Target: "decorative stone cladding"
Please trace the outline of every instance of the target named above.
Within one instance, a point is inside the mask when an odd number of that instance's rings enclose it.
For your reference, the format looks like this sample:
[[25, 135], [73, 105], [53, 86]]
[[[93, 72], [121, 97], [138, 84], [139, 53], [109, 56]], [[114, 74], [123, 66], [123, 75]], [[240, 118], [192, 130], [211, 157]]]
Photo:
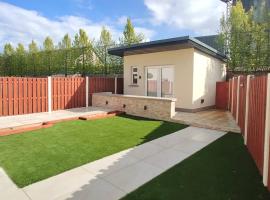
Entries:
[[92, 106], [99, 107], [103, 107], [125, 112], [131, 115], [154, 119], [163, 120], [170, 120], [175, 114], [175, 106], [176, 98], [167, 98], [149, 97], [143, 96], [123, 95], [119, 95], [106, 92], [104, 93], [94, 93], [92, 97]]

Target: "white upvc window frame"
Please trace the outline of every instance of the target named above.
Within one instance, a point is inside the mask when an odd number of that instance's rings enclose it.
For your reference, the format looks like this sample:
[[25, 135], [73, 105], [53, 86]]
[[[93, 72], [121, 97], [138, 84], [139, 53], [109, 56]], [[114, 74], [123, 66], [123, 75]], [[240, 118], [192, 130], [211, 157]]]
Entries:
[[[144, 93], [146, 97], [147, 95], [148, 84], [147, 81], [147, 75], [148, 69], [160, 69], [158, 80], [157, 87], [157, 93], [158, 97], [161, 97], [162, 96], [161, 92], [162, 94], [162, 76], [161, 72], [162, 68], [169, 68], [173, 69], [173, 73], [176, 73], [175, 72], [175, 68], [174, 65], [169, 64], [167, 65], [160, 65], [146, 66], [144, 67], [145, 75], [145, 81], [144, 79], [145, 87], [145, 91]], [[172, 92], [173, 90], [172, 96], [174, 96], [174, 90], [175, 84], [174, 84], [173, 85]], [[176, 83], [175, 82], [175, 74], [174, 75], [173, 79], [173, 83]]]
[[[136, 66], [131, 66], [131, 84], [134, 85], [138, 85], [138, 81], [139, 77], [138, 72], [138, 67]], [[136, 69], [136, 71], [133, 70]]]

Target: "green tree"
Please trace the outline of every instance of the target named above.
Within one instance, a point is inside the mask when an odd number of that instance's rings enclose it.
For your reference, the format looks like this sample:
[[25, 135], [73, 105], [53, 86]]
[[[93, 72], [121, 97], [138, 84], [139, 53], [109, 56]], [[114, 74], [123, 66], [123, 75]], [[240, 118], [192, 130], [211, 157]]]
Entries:
[[114, 45], [114, 41], [113, 40], [110, 32], [103, 26], [101, 32], [99, 40], [95, 49], [96, 49], [95, 53], [97, 53], [99, 59], [100, 65], [102, 65], [104, 68], [104, 73], [107, 74], [108, 70], [108, 65], [111, 65], [112, 60], [110, 55], [108, 55], [107, 50], [108, 52], [108, 48]]
[[4, 69], [2, 70], [4, 74], [6, 74], [10, 76], [12, 75], [12, 68], [14, 64], [14, 57], [15, 51], [13, 47], [10, 43], [8, 43], [4, 45], [4, 52], [2, 57], [2, 61]]
[[15, 69], [15, 74], [18, 75], [19, 75], [23, 76], [27, 70], [26, 67], [26, 51], [24, 45], [22, 43], [18, 43], [18, 46], [17, 46], [15, 54], [16, 54], [16, 65], [14, 71]]
[[18, 45], [16, 49], [16, 54], [19, 55], [25, 55], [26, 52], [23, 44], [22, 43], [18, 43]]
[[78, 48], [91, 46], [91, 42], [88, 37], [86, 31], [82, 29], [79, 29], [79, 33], [76, 33], [74, 38], [73, 45], [73, 46]]
[[14, 49], [10, 43], [8, 43], [4, 45], [4, 56], [10, 56], [14, 54]]
[[67, 33], [63, 38], [61, 42], [60, 43], [59, 48], [62, 49], [67, 49], [71, 48], [71, 39]]
[[29, 45], [28, 50], [29, 48], [29, 53], [34, 54], [32, 53], [37, 53], [39, 50], [37, 44], [33, 39], [32, 41]]
[[114, 43], [113, 39], [112, 41], [112, 36], [110, 32], [108, 31], [110, 30], [105, 29], [107, 28], [103, 26], [101, 32], [99, 41], [99, 45], [108, 47], [109, 46], [113, 45]]
[[43, 49], [46, 51], [50, 51], [54, 50], [54, 44], [52, 39], [48, 36], [49, 37], [46, 37], [43, 43]]
[[29, 45], [28, 47], [29, 53], [26, 58], [27, 60], [27, 68], [29, 71], [34, 73], [35, 76], [37, 72], [37, 66], [40, 61], [40, 55], [38, 54], [39, 50], [37, 43], [33, 40], [32, 41]]
[[267, 51], [266, 47], [269, 42], [267, 42], [267, 38], [265, 30], [267, 26], [266, 23], [259, 23], [254, 20], [254, 13], [252, 8], [247, 13], [242, 5], [241, 1], [237, 1], [236, 5], [232, 7], [228, 20], [223, 16], [221, 20], [219, 40], [225, 47], [228, 59], [228, 65], [229, 69], [234, 70], [254, 71], [255, 70], [260, 69], [266, 65], [267, 65], [266, 60], [267, 55], [266, 52]]
[[142, 34], [138, 34], [136, 33], [133, 25], [130, 18], [128, 18], [123, 32], [123, 36], [122, 43], [129, 45], [136, 43], [139, 43], [143, 41], [144, 39], [144, 35]]

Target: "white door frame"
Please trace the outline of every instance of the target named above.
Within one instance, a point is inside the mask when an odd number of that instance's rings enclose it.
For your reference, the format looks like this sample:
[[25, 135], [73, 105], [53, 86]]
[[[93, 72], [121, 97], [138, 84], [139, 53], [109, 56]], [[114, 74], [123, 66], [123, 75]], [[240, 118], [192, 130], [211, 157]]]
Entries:
[[[146, 66], [145, 69], [145, 81], [144, 79], [145, 83], [145, 96], [147, 96], [147, 91], [148, 87], [147, 80], [147, 70], [149, 69], [160, 69], [160, 70], [159, 70], [159, 75], [158, 79], [157, 88], [158, 92], [157, 90], [158, 97], [161, 97], [162, 85], [161, 87], [162, 79], [162, 70], [161, 70], [162, 68], [172, 68], [173, 70], [173, 83], [174, 83], [175, 75], [174, 71], [174, 66], [172, 65], [159, 65], [157, 66]], [[173, 94], [174, 96], [174, 84], [173, 85], [173, 89], [172, 87]]]

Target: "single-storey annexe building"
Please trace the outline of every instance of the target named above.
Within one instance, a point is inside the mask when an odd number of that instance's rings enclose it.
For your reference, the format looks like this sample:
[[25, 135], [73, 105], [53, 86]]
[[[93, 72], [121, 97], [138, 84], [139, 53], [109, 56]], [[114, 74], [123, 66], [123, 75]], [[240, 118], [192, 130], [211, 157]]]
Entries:
[[201, 37], [197, 39], [189, 36], [175, 38], [148, 42], [109, 49], [109, 54], [123, 57], [124, 63], [124, 95], [131, 95], [161, 97], [173, 97], [177, 99], [176, 104], [176, 110], [183, 111], [194, 112], [213, 107], [215, 104], [216, 82], [225, 80], [226, 71], [225, 64], [226, 58], [220, 51], [201, 41], [208, 38]]

